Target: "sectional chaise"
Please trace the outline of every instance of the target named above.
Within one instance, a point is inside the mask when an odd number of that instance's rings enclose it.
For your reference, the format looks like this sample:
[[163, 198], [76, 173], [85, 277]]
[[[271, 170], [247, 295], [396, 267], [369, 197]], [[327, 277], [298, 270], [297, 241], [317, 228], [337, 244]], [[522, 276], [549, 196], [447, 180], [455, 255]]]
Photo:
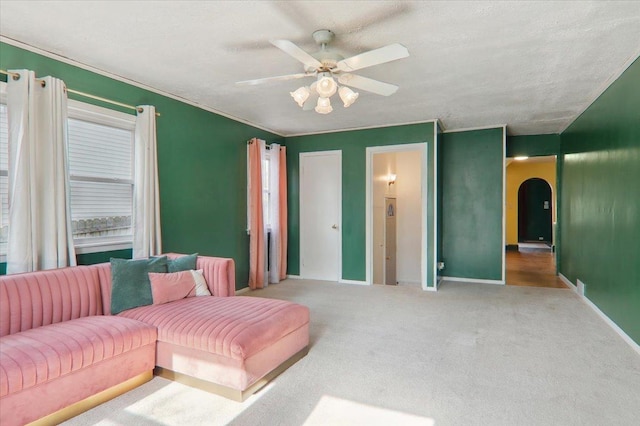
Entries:
[[[136, 307], [111, 316], [112, 275], [110, 263], [27, 273], [0, 277], [0, 422], [3, 426], [20, 425], [35, 421], [44, 424], [58, 423], [150, 380], [153, 373], [218, 393], [226, 397], [241, 401], [306, 354], [309, 341], [309, 308], [291, 302], [253, 297], [235, 296], [235, 266], [232, 259], [197, 256], [197, 269], [201, 269], [211, 296], [184, 298], [167, 303]], [[181, 255], [169, 254], [168, 259], [176, 259]]]

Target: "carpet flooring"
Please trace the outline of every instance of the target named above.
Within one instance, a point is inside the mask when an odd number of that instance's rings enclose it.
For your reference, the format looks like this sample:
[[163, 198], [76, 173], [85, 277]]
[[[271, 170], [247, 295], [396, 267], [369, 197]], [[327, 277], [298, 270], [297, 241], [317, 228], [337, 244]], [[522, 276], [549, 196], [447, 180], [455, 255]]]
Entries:
[[444, 282], [437, 293], [422, 291], [414, 287], [360, 286], [301, 280], [287, 280], [263, 290], [251, 292], [251, 296], [290, 300], [309, 306], [311, 313], [311, 344], [309, 354], [242, 404], [156, 377], [148, 383], [68, 421], [65, 425], [348, 425], [637, 425], [640, 417], [640, 356], [570, 290]]

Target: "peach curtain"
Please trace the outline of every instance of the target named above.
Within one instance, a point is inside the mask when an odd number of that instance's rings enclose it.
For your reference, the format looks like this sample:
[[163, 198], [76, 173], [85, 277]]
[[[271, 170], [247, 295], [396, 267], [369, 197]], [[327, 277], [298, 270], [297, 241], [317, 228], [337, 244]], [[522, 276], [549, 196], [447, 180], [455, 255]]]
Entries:
[[264, 287], [265, 281], [265, 265], [266, 249], [263, 216], [262, 185], [262, 171], [261, 144], [264, 145], [264, 141], [255, 138], [250, 141], [248, 146], [249, 168], [249, 214], [250, 218], [249, 229], [250, 234], [249, 287], [252, 289], [259, 289]]
[[280, 157], [279, 166], [279, 229], [280, 246], [279, 265], [279, 271], [280, 279], [285, 279], [287, 270], [287, 245], [288, 237], [287, 194], [287, 178], [286, 155], [286, 147], [281, 147], [279, 153]]

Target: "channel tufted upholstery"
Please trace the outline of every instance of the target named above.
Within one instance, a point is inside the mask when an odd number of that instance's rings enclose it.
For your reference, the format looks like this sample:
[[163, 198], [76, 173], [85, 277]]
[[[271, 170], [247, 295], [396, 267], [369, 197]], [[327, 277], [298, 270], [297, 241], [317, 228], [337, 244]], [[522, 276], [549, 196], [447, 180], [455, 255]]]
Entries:
[[100, 316], [90, 316], [41, 327], [4, 337], [1, 342], [0, 352], [2, 359], [0, 366], [0, 397], [42, 384], [122, 354], [156, 342], [157, 334], [155, 327], [125, 318]]
[[102, 308], [101, 291], [97, 271], [87, 266], [79, 266], [59, 269], [4, 276], [0, 280], [0, 337], [35, 328], [83, 317], [102, 314]]
[[309, 311], [307, 307], [280, 300], [238, 296], [233, 298], [197, 297], [188, 298], [166, 304], [140, 307], [124, 311], [118, 315], [155, 325], [158, 329], [158, 341], [195, 349], [227, 357], [243, 360], [252, 356], [302, 326], [309, 323]]

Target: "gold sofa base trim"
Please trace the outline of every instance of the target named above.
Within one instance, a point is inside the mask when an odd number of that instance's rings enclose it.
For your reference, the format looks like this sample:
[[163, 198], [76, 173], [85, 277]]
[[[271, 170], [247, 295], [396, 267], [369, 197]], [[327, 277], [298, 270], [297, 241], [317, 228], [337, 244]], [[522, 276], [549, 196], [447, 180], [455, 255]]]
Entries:
[[242, 391], [184, 374], [160, 367], [155, 367], [154, 374], [160, 377], [180, 383], [218, 395], [235, 401], [242, 402], [259, 390], [265, 385], [299, 360], [308, 354], [308, 346], [307, 346], [289, 358], [246, 389]]
[[126, 381], [93, 395], [28, 424], [32, 426], [57, 425], [114, 398], [127, 392], [149, 381], [153, 378], [153, 371], [146, 371]]

